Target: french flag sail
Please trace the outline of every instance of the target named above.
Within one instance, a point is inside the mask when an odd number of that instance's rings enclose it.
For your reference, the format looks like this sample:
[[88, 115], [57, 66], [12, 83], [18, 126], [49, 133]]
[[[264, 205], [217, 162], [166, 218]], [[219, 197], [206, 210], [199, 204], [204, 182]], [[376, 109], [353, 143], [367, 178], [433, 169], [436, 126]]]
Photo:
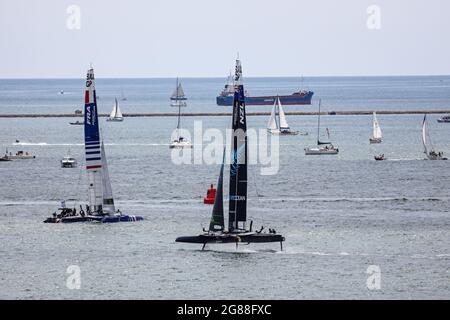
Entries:
[[103, 198], [102, 181], [102, 158], [100, 137], [99, 128], [98, 113], [96, 97], [94, 71], [92, 67], [87, 71], [85, 95], [84, 120], [85, 147], [86, 163], [86, 168], [88, 173], [89, 189], [89, 208], [91, 213], [101, 213], [102, 211]]

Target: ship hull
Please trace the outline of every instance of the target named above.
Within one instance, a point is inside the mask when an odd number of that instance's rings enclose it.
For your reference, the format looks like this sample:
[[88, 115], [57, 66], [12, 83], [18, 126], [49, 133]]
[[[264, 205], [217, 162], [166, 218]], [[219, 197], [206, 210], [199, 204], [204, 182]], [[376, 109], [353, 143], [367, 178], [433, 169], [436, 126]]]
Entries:
[[196, 236], [192, 236], [180, 237], [176, 239], [176, 242], [193, 243], [199, 244], [216, 243], [261, 243], [278, 242], [282, 242], [286, 240], [282, 235], [278, 234], [262, 233], [251, 233], [245, 234], [204, 234]]
[[[308, 92], [304, 95], [295, 94], [289, 95], [279, 96], [280, 102], [284, 105], [310, 105], [312, 100], [313, 92]], [[245, 96], [245, 105], [274, 105], [277, 96], [263, 96], [257, 97]], [[216, 96], [216, 102], [218, 106], [233, 106], [233, 95], [221, 96]]]

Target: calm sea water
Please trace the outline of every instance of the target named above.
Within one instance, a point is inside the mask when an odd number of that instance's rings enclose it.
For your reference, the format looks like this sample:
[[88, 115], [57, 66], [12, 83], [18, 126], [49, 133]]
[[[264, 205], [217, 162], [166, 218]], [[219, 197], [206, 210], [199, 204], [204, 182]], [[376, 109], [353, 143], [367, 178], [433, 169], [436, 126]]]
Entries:
[[[306, 157], [302, 149], [315, 143], [316, 117], [294, 116], [287, 118], [292, 128], [309, 132], [310, 136], [280, 137], [280, 168], [277, 175], [260, 176], [261, 165], [249, 166], [249, 217], [256, 227], [271, 227], [286, 236], [285, 250], [281, 252], [277, 244], [241, 246], [237, 251], [233, 246], [210, 246], [202, 252], [200, 246], [174, 243], [176, 236], [199, 234], [209, 221], [211, 206], [203, 205], [202, 200], [210, 183], [216, 183], [219, 165], [176, 165], [172, 163], [168, 143], [176, 121], [174, 117], [152, 118], [128, 118], [122, 123], [101, 122], [115, 198], [122, 212], [145, 216], [143, 223], [50, 225], [41, 223], [58, 206], [61, 199], [75, 199], [69, 204], [84, 203], [87, 197], [87, 181], [82, 165], [76, 169], [61, 169], [58, 162], [68, 150], [81, 162], [83, 158], [83, 127], [68, 125], [69, 118], [23, 119], [0, 119], [0, 148], [11, 151], [24, 150], [36, 154], [36, 159], [0, 163], [0, 298], [26, 299], [63, 298], [109, 298], [280, 299], [342, 298], [393, 299], [450, 298], [450, 231], [449, 161], [423, 161], [421, 141], [421, 115], [380, 115], [379, 119], [385, 138], [381, 145], [370, 145], [371, 116], [323, 116], [323, 126], [330, 129], [331, 139], [342, 151], [335, 157]], [[412, 77], [406, 78], [306, 78], [304, 84], [321, 96], [327, 110], [444, 108], [450, 106], [450, 77]], [[70, 112], [79, 107], [82, 100], [83, 80], [0, 80], [0, 113]], [[114, 95], [120, 96], [122, 89], [127, 98], [122, 104], [124, 112], [171, 110], [168, 100], [175, 80], [99, 80], [97, 87], [101, 111], [109, 112]], [[185, 111], [221, 111], [229, 109], [215, 106], [214, 98], [223, 84], [223, 79], [185, 79], [183, 83], [190, 102]], [[248, 79], [248, 90], [257, 93], [289, 93], [299, 86], [298, 78]], [[429, 115], [430, 135], [436, 147], [450, 156], [450, 125], [436, 123], [438, 116]], [[218, 128], [223, 131], [230, 125], [229, 117], [186, 117], [182, 125], [192, 131], [195, 121], [202, 121], [203, 128]], [[71, 290], [66, 287], [67, 267], [76, 264], [81, 268], [81, 290]], [[377, 264], [381, 271], [381, 289], [372, 291], [367, 288], [367, 267]], [[265, 128], [268, 119], [264, 117], [248, 117], [249, 128]], [[384, 153], [391, 161], [374, 162], [373, 154]], [[315, 107], [286, 107], [291, 110]]]

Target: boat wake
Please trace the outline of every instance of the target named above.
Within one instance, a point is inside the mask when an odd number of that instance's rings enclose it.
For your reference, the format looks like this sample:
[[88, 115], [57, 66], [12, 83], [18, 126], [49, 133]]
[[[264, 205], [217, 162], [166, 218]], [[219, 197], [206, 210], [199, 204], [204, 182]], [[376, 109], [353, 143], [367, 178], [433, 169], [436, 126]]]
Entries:
[[351, 198], [349, 197], [331, 198], [322, 197], [318, 198], [268, 198], [262, 197], [257, 201], [278, 202], [308, 202], [312, 203], [319, 202], [356, 202], [360, 203], [371, 202], [399, 202], [414, 201], [418, 202], [435, 201], [449, 201], [450, 197], [385, 197], [363, 198], [359, 197]]

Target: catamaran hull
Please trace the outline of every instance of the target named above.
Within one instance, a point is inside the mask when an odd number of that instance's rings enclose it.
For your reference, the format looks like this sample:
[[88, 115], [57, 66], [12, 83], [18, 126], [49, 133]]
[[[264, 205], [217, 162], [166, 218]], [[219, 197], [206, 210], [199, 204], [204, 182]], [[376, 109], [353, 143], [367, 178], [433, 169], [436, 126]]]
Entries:
[[[310, 105], [312, 100], [313, 92], [308, 92], [304, 95], [296, 94], [279, 96], [280, 100], [283, 105]], [[245, 105], [274, 105], [277, 96], [267, 96], [253, 97], [245, 96]], [[227, 96], [221, 95], [216, 97], [216, 102], [218, 106], [232, 106], [233, 104], [234, 95], [225, 95]]]
[[212, 234], [193, 236], [178, 237], [175, 242], [190, 243], [198, 244], [219, 243], [261, 243], [278, 242], [282, 242], [286, 239], [281, 235], [277, 234], [259, 233], [261, 234], [255, 233], [253, 234], [241, 234], [243, 235], [235, 234], [230, 234], [216, 235]]
[[109, 121], [116, 122], [122, 122], [123, 120], [123, 118], [108, 118], [105, 120]]
[[375, 144], [383, 142], [382, 141], [382, 139], [380, 138], [370, 138], [370, 140], [369, 140], [371, 144]]
[[268, 132], [273, 135], [281, 135], [279, 136], [288, 135], [308, 135], [308, 133], [301, 133], [298, 131], [288, 131], [272, 130], [268, 129]]
[[448, 158], [440, 156], [427, 155], [427, 159], [426, 157], [425, 160], [448, 160]]
[[335, 155], [339, 153], [339, 150], [337, 149], [328, 150], [320, 149], [305, 149], [305, 155]]
[[67, 223], [88, 222], [112, 223], [123, 222], [132, 222], [145, 220], [141, 216], [127, 215], [118, 215], [116, 216], [75, 216], [59, 218], [55, 217], [51, 217], [44, 220], [44, 223]]

